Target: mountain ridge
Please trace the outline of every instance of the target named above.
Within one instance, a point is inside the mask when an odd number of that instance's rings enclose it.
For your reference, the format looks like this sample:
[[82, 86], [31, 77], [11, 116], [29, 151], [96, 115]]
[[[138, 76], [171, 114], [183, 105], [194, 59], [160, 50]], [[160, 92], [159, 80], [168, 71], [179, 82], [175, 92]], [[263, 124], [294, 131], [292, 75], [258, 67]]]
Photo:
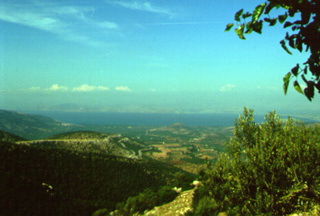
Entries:
[[24, 144], [29, 146], [34, 147], [49, 149], [57, 149], [66, 150], [74, 152], [93, 153], [105, 154], [110, 155], [137, 159], [142, 157], [140, 150], [147, 149], [147, 146], [144, 145], [127, 137], [125, 137], [119, 134], [110, 134], [98, 132], [90, 131], [73, 131], [54, 135], [42, 140], [18, 141], [17, 144]]
[[16, 111], [0, 110], [0, 130], [6, 131], [19, 136], [23, 137], [27, 139], [43, 138], [47, 136], [52, 135], [53, 131], [63, 131], [68, 129], [68, 125], [61, 122], [44, 116], [38, 115], [34, 115], [18, 112]]

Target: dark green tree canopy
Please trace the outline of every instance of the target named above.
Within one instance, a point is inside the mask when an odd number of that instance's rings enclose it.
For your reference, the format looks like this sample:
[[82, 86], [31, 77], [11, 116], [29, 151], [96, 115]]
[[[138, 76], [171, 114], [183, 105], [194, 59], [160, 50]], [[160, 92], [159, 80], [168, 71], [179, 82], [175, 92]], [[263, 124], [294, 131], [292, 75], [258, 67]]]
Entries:
[[[320, 0], [268, 0], [264, 3], [259, 5], [251, 12], [246, 12], [242, 9], [236, 13], [234, 19], [237, 23], [229, 23], [226, 28], [228, 32], [231, 28], [235, 27], [235, 32], [239, 37], [241, 39], [246, 39], [244, 35], [254, 32], [261, 34], [262, 33], [263, 25], [273, 26], [278, 23], [283, 25], [283, 28], [288, 30], [283, 40], [280, 41], [281, 46], [290, 55], [293, 53], [289, 49], [294, 49], [300, 52], [309, 52], [310, 56], [302, 65], [298, 64], [293, 67], [283, 78], [284, 93], [286, 94], [290, 82], [293, 82], [293, 86], [299, 93], [304, 94], [311, 102], [317, 89], [320, 94]], [[281, 7], [283, 14], [278, 15], [275, 17], [270, 17], [270, 12], [274, 9], [280, 9]], [[299, 82], [300, 78], [305, 82], [306, 86], [304, 90], [301, 89]]]

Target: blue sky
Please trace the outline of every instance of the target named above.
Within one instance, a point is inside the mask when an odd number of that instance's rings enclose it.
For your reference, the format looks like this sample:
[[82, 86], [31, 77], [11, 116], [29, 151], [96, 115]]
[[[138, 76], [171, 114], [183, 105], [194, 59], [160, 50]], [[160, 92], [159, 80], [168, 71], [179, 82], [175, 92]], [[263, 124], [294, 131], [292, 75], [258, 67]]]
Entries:
[[96, 111], [100, 110], [158, 112], [241, 112], [244, 105], [262, 112], [273, 110], [287, 110], [294, 112], [318, 111], [319, 103], [315, 101], [311, 103], [304, 97], [290, 88], [287, 97], [282, 92], [282, 77], [298, 62], [305, 62], [307, 54], [294, 53], [291, 57], [278, 44], [286, 32], [279, 27], [265, 28], [262, 35], [253, 34], [248, 36], [246, 40], [241, 40], [232, 32], [224, 32], [226, 24], [233, 21], [234, 13], [242, 8], [250, 10], [263, 1], [213, 0], [182, 1], [162, 0], [99, 0], [88, 1], [56, 0], [13, 0], [0, 2], [0, 101], [2, 109], [24, 110], [29, 109], [57, 109], [68, 104], [73, 107]]

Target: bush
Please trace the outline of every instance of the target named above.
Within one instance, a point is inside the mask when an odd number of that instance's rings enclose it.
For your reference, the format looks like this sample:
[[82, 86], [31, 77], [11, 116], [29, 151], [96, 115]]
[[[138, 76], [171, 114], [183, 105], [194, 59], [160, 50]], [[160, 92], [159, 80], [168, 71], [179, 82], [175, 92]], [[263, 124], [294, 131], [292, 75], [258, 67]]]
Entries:
[[[197, 215], [206, 215], [210, 212], [216, 214], [219, 212], [226, 212], [230, 215], [260, 215], [265, 214], [280, 215], [287, 214], [297, 211], [306, 211], [320, 201], [320, 167], [319, 126], [305, 126], [303, 123], [289, 119], [282, 122], [280, 118], [274, 111], [265, 116], [265, 122], [261, 124], [254, 123], [253, 111], [245, 108], [243, 113], [235, 123], [235, 137], [231, 139], [227, 147], [227, 153], [221, 155], [217, 163], [209, 167], [201, 173], [201, 178], [203, 185], [196, 191], [193, 202], [194, 212]], [[203, 187], [208, 191], [204, 192]]]
[[170, 202], [175, 199], [178, 194], [178, 193], [174, 191], [171, 187], [165, 186], [155, 192], [151, 189], [147, 189], [138, 195], [134, 197], [129, 197], [126, 202], [122, 203], [118, 206], [120, 216], [121, 215], [131, 215], [137, 212], [142, 213], [146, 210], [152, 209], [153, 207], [165, 204], [166, 203]]

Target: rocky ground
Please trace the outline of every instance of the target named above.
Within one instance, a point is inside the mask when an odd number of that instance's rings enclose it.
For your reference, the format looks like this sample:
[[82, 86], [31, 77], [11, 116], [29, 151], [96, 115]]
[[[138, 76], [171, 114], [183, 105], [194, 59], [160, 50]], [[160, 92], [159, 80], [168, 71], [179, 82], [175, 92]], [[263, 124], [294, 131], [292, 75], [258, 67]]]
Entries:
[[191, 190], [190, 190], [182, 192], [176, 199], [171, 202], [164, 205], [155, 207], [151, 210], [147, 211], [143, 214], [135, 214], [135, 216], [162, 216], [174, 216], [183, 215], [189, 210], [191, 210], [192, 201], [194, 190], [195, 189]]

